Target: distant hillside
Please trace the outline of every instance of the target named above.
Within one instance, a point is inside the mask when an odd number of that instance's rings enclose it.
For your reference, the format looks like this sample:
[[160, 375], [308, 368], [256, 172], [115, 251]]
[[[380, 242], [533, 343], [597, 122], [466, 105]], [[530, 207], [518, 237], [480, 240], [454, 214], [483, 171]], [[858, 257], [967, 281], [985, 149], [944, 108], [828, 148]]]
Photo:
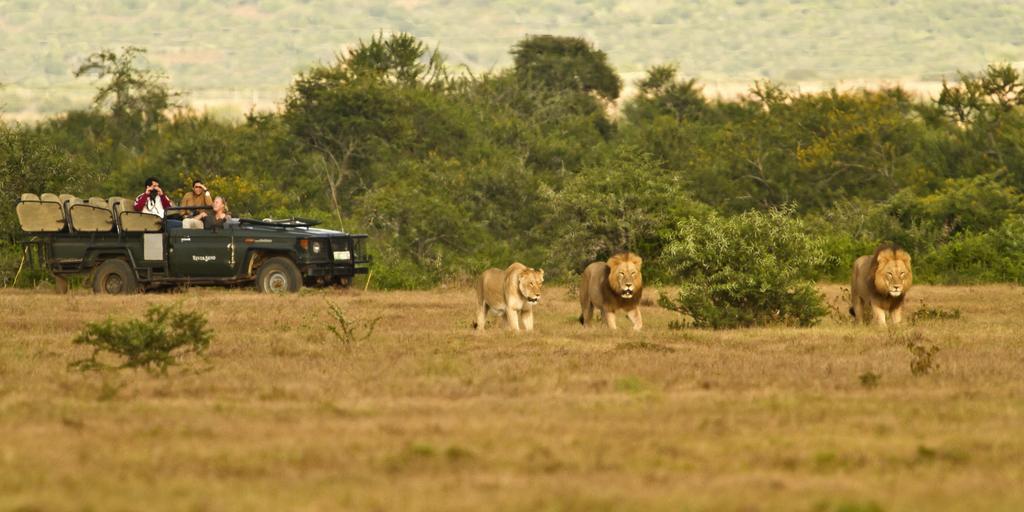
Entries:
[[548, 33], [585, 36], [608, 53], [612, 63], [629, 80], [654, 63], [676, 62], [685, 74], [710, 82], [748, 82], [761, 77], [790, 82], [829, 82], [842, 80], [933, 81], [960, 70], [977, 70], [994, 61], [1024, 62], [1024, 2], [997, 2], [989, 0], [711, 0], [696, 2], [599, 1], [573, 3], [549, 0], [491, 2], [483, 0], [428, 1], [312, 0], [168, 0], [154, 3], [141, 0], [0, 0], [0, 107], [8, 117], [23, 112], [49, 113], [86, 105], [93, 86], [86, 79], [73, 79], [70, 71], [92, 51], [135, 44], [149, 49], [151, 60], [169, 74], [173, 87], [191, 92], [191, 99], [205, 103], [268, 104], [278, 100], [294, 74], [317, 60], [327, 60], [352, 43], [377, 31], [405, 31], [438, 46], [451, 63], [479, 71], [510, 66], [509, 48], [525, 34]]

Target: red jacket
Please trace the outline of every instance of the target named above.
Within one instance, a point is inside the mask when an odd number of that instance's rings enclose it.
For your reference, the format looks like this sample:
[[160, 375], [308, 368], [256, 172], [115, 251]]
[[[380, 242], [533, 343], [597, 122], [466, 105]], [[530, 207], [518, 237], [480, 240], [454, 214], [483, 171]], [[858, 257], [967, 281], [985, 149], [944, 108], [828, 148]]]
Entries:
[[[148, 194], [144, 192], [144, 193], [138, 195], [135, 201], [134, 208], [137, 211], [141, 212], [145, 207], [148, 200]], [[169, 208], [171, 204], [170, 200], [164, 195], [160, 195], [161, 202], [164, 209]]]

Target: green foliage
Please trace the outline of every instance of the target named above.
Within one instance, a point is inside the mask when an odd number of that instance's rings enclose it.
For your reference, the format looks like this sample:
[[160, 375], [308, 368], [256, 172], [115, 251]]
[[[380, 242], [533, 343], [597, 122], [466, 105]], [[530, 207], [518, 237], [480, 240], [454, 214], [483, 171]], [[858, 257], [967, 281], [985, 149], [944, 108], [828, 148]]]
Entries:
[[326, 325], [326, 329], [331, 332], [337, 341], [344, 345], [352, 345], [359, 342], [367, 340], [373, 333], [376, 324], [382, 317], [377, 317], [371, 320], [365, 321], [353, 321], [348, 319], [339, 305], [327, 300], [328, 313], [334, 321], [333, 325], [330, 324]]
[[[633, 251], [652, 261], [657, 262], [675, 221], [688, 216], [701, 217], [710, 210], [687, 194], [680, 174], [663, 168], [660, 162], [632, 147], [622, 146], [602, 161], [586, 167], [570, 179], [561, 191], [549, 194], [553, 209], [547, 222], [547, 231], [553, 233], [547, 255], [548, 264], [554, 263], [555, 276], [573, 271], [579, 271], [590, 262], [607, 258], [616, 252]], [[644, 267], [648, 279], [660, 277], [656, 265]]]
[[120, 53], [110, 50], [103, 50], [90, 55], [74, 72], [74, 76], [95, 75], [98, 80], [108, 79], [106, 84], [100, 86], [94, 99], [94, 106], [98, 109], [109, 109], [113, 123], [124, 138], [136, 142], [138, 134], [152, 128], [165, 120], [165, 111], [175, 106], [174, 99], [178, 94], [170, 91], [163, 81], [167, 78], [160, 73], [144, 67], [141, 61], [146, 49], [127, 45]]
[[[115, 321], [111, 318], [101, 322], [88, 323], [81, 333], [73, 339], [73, 344], [91, 347], [93, 351], [90, 357], [72, 362], [68, 367], [83, 371], [132, 368], [143, 369], [154, 374], [166, 375], [169, 368], [178, 364], [182, 357], [188, 355], [202, 355], [212, 339], [212, 333], [207, 327], [207, 320], [202, 313], [183, 310], [180, 305], [156, 305], [149, 307], [142, 320]], [[121, 359], [120, 364], [110, 365], [100, 360], [101, 356], [114, 356]]]
[[941, 92], [937, 102], [940, 108], [950, 117], [959, 123], [965, 124], [975, 121], [979, 116], [996, 117], [1017, 107], [1024, 105], [1024, 82], [1019, 71], [1009, 64], [992, 64], [984, 72], [976, 74], [959, 72], [960, 83], [951, 86], [943, 79]]
[[467, 221], [478, 207], [473, 203], [473, 196], [453, 195], [452, 191], [468, 189], [466, 182], [467, 176], [456, 162], [437, 159], [429, 159], [423, 162], [404, 161], [399, 169], [362, 198], [359, 214], [374, 231], [380, 234], [400, 257], [407, 258], [417, 266], [439, 277], [446, 276], [464, 267], [465, 257], [472, 254], [486, 254], [486, 248], [493, 245], [492, 235], [479, 223]]
[[676, 78], [677, 68], [673, 65], [661, 65], [649, 68], [645, 77], [637, 81], [638, 93], [624, 108], [625, 115], [632, 123], [649, 122], [657, 116], [669, 116], [679, 120], [698, 118], [708, 110], [708, 106], [696, 79], [680, 80]]
[[[94, 53], [78, 71], [100, 76], [97, 108], [53, 117], [33, 126], [0, 123], [0, 232], [9, 244], [19, 235], [12, 206], [21, 192], [70, 192], [80, 196], [134, 196], [146, 176], [157, 176], [177, 200], [197, 177], [227, 199], [234, 215], [316, 218], [326, 227], [368, 232], [375, 260], [373, 286], [383, 288], [425, 288], [444, 283], [465, 283], [483, 269], [516, 260], [546, 268], [555, 281], [569, 279], [587, 263], [627, 248], [646, 258], [645, 275], [653, 282], [679, 282], [679, 264], [665, 249], [680, 238], [678, 220], [711, 218], [713, 223], [746, 222], [749, 210], [767, 212], [788, 204], [824, 253], [823, 264], [805, 277], [847, 282], [852, 261], [889, 239], [911, 250], [918, 283], [1020, 282], [1024, 171], [1024, 110], [1019, 107], [1019, 72], [999, 65], [967, 79], [983, 112], [965, 123], [951, 120], [948, 101], [917, 100], [899, 87], [873, 91], [803, 93], [770, 80], [755, 82], [746, 97], [730, 100], [704, 98], [696, 78], [682, 78], [675, 65], [652, 65], [637, 83], [639, 94], [621, 103], [623, 117], [613, 116], [607, 99], [618, 95], [621, 85], [608, 57], [580, 37], [528, 36], [513, 48], [515, 66], [479, 74], [451, 72], [438, 51], [410, 34], [380, 32], [340, 53], [334, 61], [298, 70], [279, 112], [251, 113], [238, 123], [180, 108], [167, 117], [162, 76], [149, 69], [139, 48]], [[0, 258], [0, 274], [13, 277], [20, 252], [10, 248]], [[747, 265], [715, 285], [764, 269]], [[288, 18], [299, 7], [277, 7]], [[795, 315], [779, 308], [765, 315]]]
[[715, 213], [702, 220], [691, 218], [680, 223], [671, 238], [661, 263], [681, 286], [676, 300], [663, 295], [659, 305], [689, 317], [694, 327], [728, 328], [748, 326], [779, 325], [809, 326], [818, 322], [828, 311], [821, 295], [814, 289], [814, 281], [828, 261], [817, 240], [805, 233], [803, 222], [793, 217], [792, 209], [773, 209], [763, 213], [752, 211], [727, 219]]
[[905, 201], [902, 214], [907, 220], [925, 218], [943, 226], [943, 232], [947, 235], [954, 235], [964, 231], [979, 232], [997, 227], [1012, 214], [1024, 211], [1024, 198], [1018, 190], [1004, 184], [995, 176], [989, 174], [965, 178], [947, 179], [938, 190], [925, 196], [911, 197], [904, 195]]
[[359, 42], [355, 48], [349, 50], [344, 60], [345, 67], [357, 77], [369, 75], [371, 79], [400, 84], [405, 86], [430, 85], [443, 83], [447, 75], [443, 59], [438, 50], [429, 52], [425, 44], [411, 35], [404, 33], [392, 34], [385, 38], [382, 32], [371, 38], [369, 43]]
[[582, 91], [588, 93], [593, 92], [607, 100], [614, 100], [618, 98], [622, 87], [621, 79], [608, 62], [607, 56], [603, 51], [595, 49], [591, 44], [582, 38], [550, 35], [534, 35], [528, 36], [516, 43], [511, 51], [513, 56], [516, 75], [520, 80], [528, 82], [535, 81], [553, 89], [560, 90]]
[[915, 262], [915, 276], [922, 275], [933, 282], [947, 284], [965, 284], [991, 282], [1007, 282], [1024, 283], [1024, 215], [1012, 215], [996, 228], [979, 234], [963, 234], [940, 246], [934, 252], [926, 253], [919, 264]]
[[45, 133], [18, 126], [10, 126], [0, 123], [0, 205], [0, 235], [8, 239], [21, 233], [13, 205], [19, 200], [22, 193], [60, 193], [85, 183], [93, 177], [93, 173], [51, 140]]

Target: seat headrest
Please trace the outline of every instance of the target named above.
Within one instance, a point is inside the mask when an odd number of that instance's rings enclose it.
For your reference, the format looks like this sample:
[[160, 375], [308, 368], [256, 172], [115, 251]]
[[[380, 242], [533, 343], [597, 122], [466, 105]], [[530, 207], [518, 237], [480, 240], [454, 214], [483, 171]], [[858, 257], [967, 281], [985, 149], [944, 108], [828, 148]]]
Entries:
[[40, 194], [40, 201], [58, 202], [59, 204], [60, 200], [56, 194], [51, 193], [44, 193]]
[[90, 197], [88, 200], [88, 204], [94, 206], [104, 208], [108, 208], [109, 206], [106, 200], [100, 197]]
[[40, 201], [39, 197], [35, 194], [31, 193], [23, 193], [21, 196], [21, 201]]
[[77, 197], [72, 194], [68, 194], [64, 193], [59, 195], [59, 202], [64, 203], [73, 199], [77, 199]]

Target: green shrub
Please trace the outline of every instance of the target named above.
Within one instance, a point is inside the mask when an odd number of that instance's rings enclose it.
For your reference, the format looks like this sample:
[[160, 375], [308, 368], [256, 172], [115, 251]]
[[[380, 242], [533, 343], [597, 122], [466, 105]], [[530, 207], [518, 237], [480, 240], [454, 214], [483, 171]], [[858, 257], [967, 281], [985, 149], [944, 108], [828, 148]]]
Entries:
[[1024, 215], [1011, 215], [997, 228], [978, 234], [964, 233], [930, 253], [915, 261], [915, 278], [919, 277], [926, 282], [946, 284], [969, 284], [987, 282], [1007, 282], [1024, 283]]
[[777, 324], [807, 326], [817, 323], [828, 311], [822, 295], [815, 290], [814, 281], [829, 262], [818, 241], [805, 233], [802, 221], [794, 218], [792, 209], [774, 209], [767, 212], [752, 211], [732, 217], [711, 215], [701, 222], [683, 220], [672, 235], [662, 263], [680, 284], [681, 288], [675, 301], [664, 295], [660, 300], [661, 306], [690, 317], [693, 327], [726, 328]]
[[[204, 315], [198, 312], [183, 311], [179, 305], [154, 305], [147, 310], [143, 320], [114, 321], [111, 317], [101, 322], [87, 324], [84, 330], [73, 340], [73, 344], [91, 346], [93, 351], [90, 357], [70, 363], [68, 367], [84, 371], [112, 369], [141, 368], [155, 374], [166, 375], [168, 368], [177, 364], [180, 357], [188, 354], [201, 355], [208, 347], [213, 333], [207, 329], [207, 321]], [[104, 355], [111, 355], [123, 359], [119, 365], [109, 365], [98, 358]]]
[[375, 326], [381, 317], [376, 317], [371, 320], [361, 321], [354, 321], [347, 318], [339, 305], [327, 300], [328, 312], [334, 321], [334, 325], [330, 324], [326, 325], [326, 329], [333, 334], [334, 338], [340, 343], [344, 345], [351, 345], [369, 338], [373, 333]]

